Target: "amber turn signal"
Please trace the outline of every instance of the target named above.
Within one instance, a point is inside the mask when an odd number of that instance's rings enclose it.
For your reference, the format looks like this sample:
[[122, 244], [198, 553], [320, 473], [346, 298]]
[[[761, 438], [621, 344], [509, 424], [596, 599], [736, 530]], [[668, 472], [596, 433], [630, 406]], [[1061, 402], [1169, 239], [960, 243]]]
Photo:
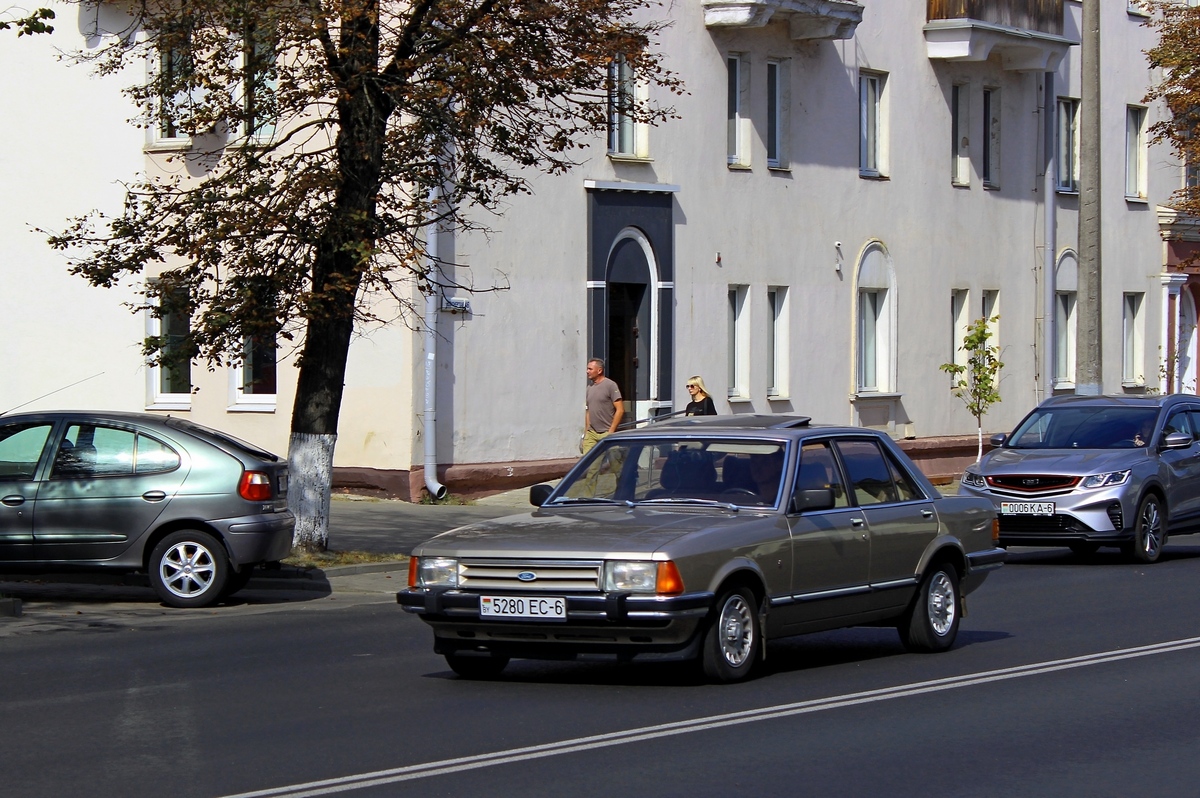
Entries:
[[998, 518], [994, 518], [992, 524], [992, 539], [994, 544], [998, 544], [1000, 533], [1000, 526]]
[[683, 593], [684, 589], [683, 581], [674, 561], [665, 561], [657, 563], [656, 590], [657, 595], [677, 595]]
[[409, 560], [408, 575], [408, 587], [416, 587], [417, 583], [419, 563], [418, 558], [414, 556], [410, 556]]

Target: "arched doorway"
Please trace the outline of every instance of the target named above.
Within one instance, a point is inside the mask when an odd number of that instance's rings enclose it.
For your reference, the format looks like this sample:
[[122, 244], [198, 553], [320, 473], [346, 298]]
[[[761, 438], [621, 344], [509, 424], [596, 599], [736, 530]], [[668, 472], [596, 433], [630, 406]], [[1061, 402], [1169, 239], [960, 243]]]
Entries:
[[619, 234], [610, 253], [606, 270], [607, 306], [607, 328], [609, 361], [608, 374], [621, 387], [630, 418], [647, 418], [651, 413], [651, 401], [656, 398], [653, 394], [655, 357], [654, 334], [656, 326], [656, 273], [653, 252], [644, 234], [635, 228], [627, 228]]

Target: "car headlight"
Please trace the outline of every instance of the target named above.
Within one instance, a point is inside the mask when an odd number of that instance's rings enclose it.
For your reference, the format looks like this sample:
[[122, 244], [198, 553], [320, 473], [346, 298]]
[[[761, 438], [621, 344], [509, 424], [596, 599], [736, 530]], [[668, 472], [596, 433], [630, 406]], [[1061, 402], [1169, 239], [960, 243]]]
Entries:
[[1124, 470], [1092, 475], [1084, 478], [1080, 483], [1080, 487], [1086, 489], [1090, 489], [1115, 486], [1123, 484], [1128, 481], [1132, 470]]
[[987, 488], [986, 481], [982, 474], [967, 470], [962, 474], [962, 484], [975, 488]]
[[438, 557], [421, 557], [418, 562], [417, 571], [417, 586], [424, 587], [457, 587], [459, 583], [459, 573], [458, 560], [454, 558]]
[[678, 595], [684, 592], [683, 581], [677, 566], [671, 561], [609, 561], [605, 563], [604, 578], [604, 591], [654, 593], [660, 595]]
[[604, 587], [606, 591], [655, 592], [657, 580], [657, 563], [652, 561], [607, 561], [605, 569], [605, 582]]

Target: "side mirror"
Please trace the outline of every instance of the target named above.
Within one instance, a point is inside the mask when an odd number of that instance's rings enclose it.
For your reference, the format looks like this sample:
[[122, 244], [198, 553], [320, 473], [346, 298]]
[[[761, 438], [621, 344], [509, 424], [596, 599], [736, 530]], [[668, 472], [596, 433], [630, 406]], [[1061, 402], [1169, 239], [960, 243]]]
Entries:
[[791, 500], [790, 513], [801, 513], [832, 509], [835, 505], [833, 489], [826, 488], [795, 491]]
[[530, 504], [537, 507], [543, 506], [553, 491], [553, 487], [546, 484], [538, 484], [530, 487], [529, 496]]
[[991, 446], [996, 447], [1002, 446], [1009, 436], [1005, 433], [998, 433], [991, 436], [989, 440]]
[[1185, 432], [1177, 432], [1169, 433], [1163, 437], [1162, 449], [1175, 449], [1186, 448], [1192, 444], [1193, 440], [1192, 436]]

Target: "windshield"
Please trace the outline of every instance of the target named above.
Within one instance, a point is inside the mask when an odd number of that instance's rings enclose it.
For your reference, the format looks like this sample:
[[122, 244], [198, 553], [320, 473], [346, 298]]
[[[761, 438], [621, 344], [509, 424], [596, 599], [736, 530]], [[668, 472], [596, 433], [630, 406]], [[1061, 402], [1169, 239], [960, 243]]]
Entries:
[[635, 439], [602, 441], [562, 483], [552, 504], [627, 502], [661, 504], [705, 504], [714, 502], [731, 505], [762, 508], [777, 506], [784, 471], [787, 442], [753, 439], [712, 439]]
[[1158, 408], [1148, 407], [1077, 406], [1073, 407], [1054, 407], [1037, 410], [1025, 420], [1006, 443], [1006, 447], [1020, 449], [1116, 449], [1145, 447], [1151, 444]]

